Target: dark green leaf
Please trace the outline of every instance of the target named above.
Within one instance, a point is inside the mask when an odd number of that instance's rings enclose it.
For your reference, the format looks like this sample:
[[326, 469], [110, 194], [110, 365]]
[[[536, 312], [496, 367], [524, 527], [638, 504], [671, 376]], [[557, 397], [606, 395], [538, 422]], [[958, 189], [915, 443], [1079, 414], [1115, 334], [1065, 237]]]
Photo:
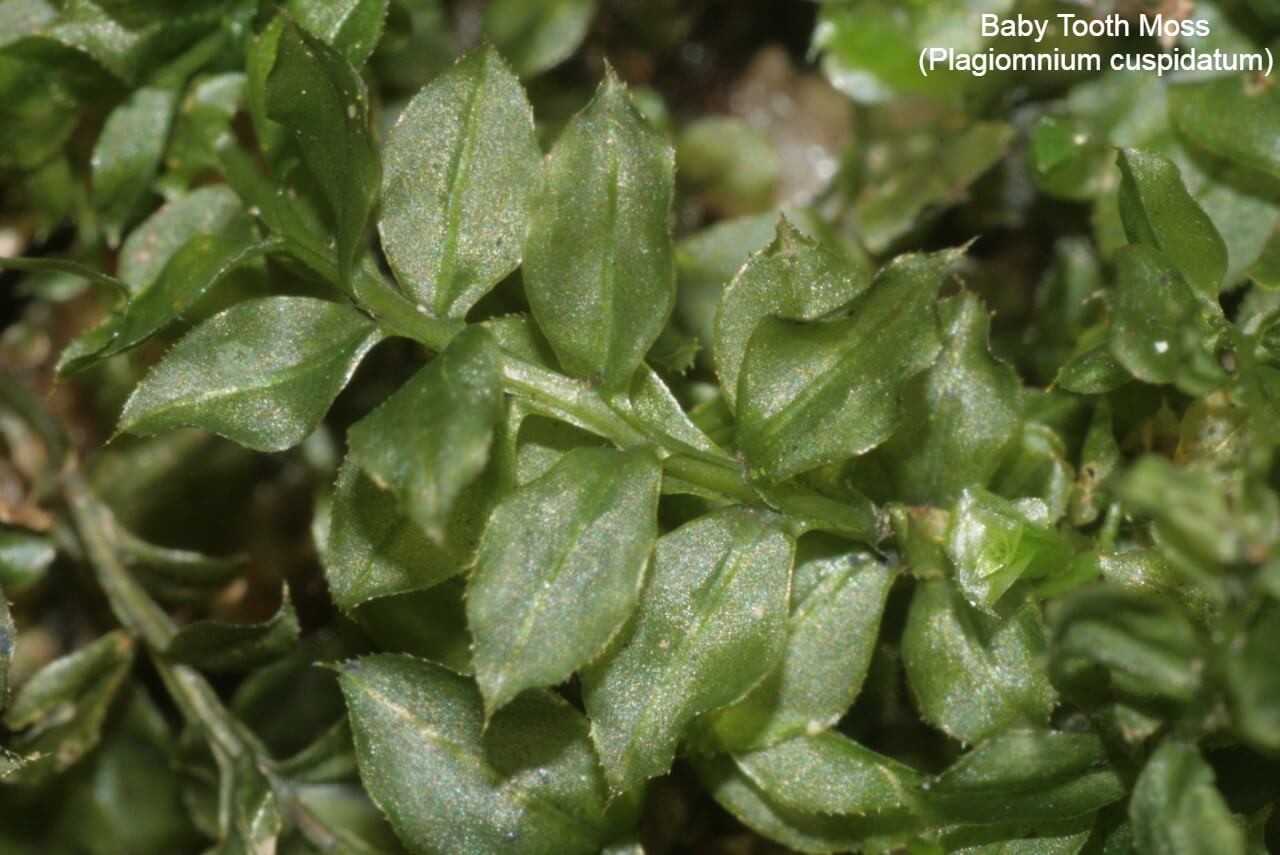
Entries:
[[608, 390], [626, 389], [634, 371], [665, 324], [675, 300], [673, 253], [667, 222], [673, 191], [673, 154], [667, 143], [636, 110], [625, 88], [610, 69], [591, 103], [567, 125], [546, 160], [525, 243], [524, 281], [533, 314], [568, 373], [601, 381]]
[[1022, 387], [1015, 370], [991, 356], [988, 346], [990, 319], [980, 300], [965, 293], [939, 305], [943, 334], [943, 350], [929, 371], [907, 383], [902, 402], [902, 424], [881, 451], [900, 501], [948, 506], [965, 487], [983, 487], [995, 473], [1002, 456], [1016, 435], [1022, 408]]
[[172, 638], [164, 654], [172, 660], [204, 670], [216, 672], [238, 672], [248, 670], [276, 659], [293, 648], [299, 636], [298, 620], [286, 588], [281, 605], [271, 618], [259, 624], [237, 624], [214, 620], [197, 621], [184, 627]]
[[281, 450], [300, 443], [318, 424], [363, 357], [382, 336], [373, 323], [349, 307], [312, 298], [272, 297], [241, 303], [211, 318], [177, 343], [139, 385], [124, 407], [118, 430], [139, 433], [152, 433], [185, 425], [199, 427], [261, 451]]
[[497, 507], [485, 532], [467, 596], [468, 623], [475, 638], [474, 653], [477, 676], [488, 716], [526, 689], [559, 683], [599, 654], [630, 618], [640, 597], [645, 568], [657, 534], [656, 508], [662, 479], [658, 459], [648, 450], [576, 449], [568, 452], [543, 476], [517, 490]]
[[779, 666], [741, 702], [707, 716], [716, 742], [734, 751], [768, 746], [790, 738], [829, 728], [845, 713], [859, 693], [874, 651], [880, 620], [890, 588], [896, 576], [896, 568], [865, 553], [848, 551], [848, 544], [825, 538], [815, 546], [811, 537], [801, 540], [794, 573], [786, 645]]
[[488, 291], [519, 264], [529, 213], [530, 198], [542, 158], [533, 134], [532, 110], [518, 81], [491, 47], [473, 52], [436, 79], [408, 104], [387, 141], [382, 210], [379, 228], [390, 263], [408, 294], [439, 317], [462, 317]]
[[343, 283], [350, 280], [356, 255], [360, 249], [368, 219], [376, 201], [381, 178], [380, 160], [369, 130], [369, 96], [364, 83], [345, 57], [327, 44], [287, 21], [276, 46], [276, 59], [266, 83], [266, 104], [268, 117], [289, 128], [311, 172], [325, 196], [334, 219], [338, 276]]
[[569, 705], [549, 692], [528, 693], [493, 717], [486, 729], [482, 698], [472, 682], [441, 667], [405, 656], [370, 656], [340, 667], [341, 683], [348, 704], [362, 776], [373, 800], [385, 812], [399, 836], [412, 851], [477, 852], [500, 851], [517, 844], [526, 853], [595, 853], [608, 836], [604, 816], [608, 795], [588, 739], [588, 722]]
[[913, 598], [902, 640], [902, 655], [907, 677], [921, 714], [930, 722], [962, 742], [977, 742], [1018, 725], [1044, 725], [1058, 698], [1043, 666], [1047, 646], [1038, 607], [1029, 599], [1006, 605], [999, 616], [988, 615], [969, 606], [951, 582], [930, 581], [919, 584]]
[[1121, 216], [1130, 242], [1147, 245], [1164, 252], [1198, 294], [1215, 304], [1228, 266], [1227, 248], [1213, 222], [1186, 189], [1176, 165], [1159, 154], [1126, 148], [1120, 152], [1119, 165], [1123, 177], [1119, 199]]
[[350, 455], [376, 483], [396, 494], [403, 507], [436, 544], [443, 544], [449, 515], [459, 495], [485, 468], [495, 427], [504, 414], [499, 347], [490, 333], [482, 328], [471, 328], [454, 337], [447, 349], [412, 378], [376, 410], [349, 430]]
[[1211, 852], [1226, 855], [1243, 855], [1246, 851], [1245, 831], [1241, 819], [1233, 815], [1214, 784], [1214, 773], [1193, 745], [1170, 738], [1165, 740], [1151, 757], [1135, 784], [1129, 814], [1133, 829], [1134, 851], [1140, 855], [1186, 855]]
[[331, 597], [340, 608], [349, 610], [376, 598], [427, 589], [465, 570], [477, 548], [480, 535], [493, 503], [491, 486], [481, 479], [462, 492], [455, 504], [446, 532], [446, 544], [442, 547], [430, 541], [421, 527], [401, 508], [394, 493], [379, 488], [349, 457], [340, 469], [333, 498], [328, 540], [322, 552]]
[[914, 792], [924, 780], [915, 770], [881, 755], [836, 732], [831, 732], [790, 740], [770, 748], [736, 757], [738, 768], [774, 801], [786, 808], [800, 813], [859, 816], [875, 816], [882, 821], [896, 818], [904, 827], [910, 825], [910, 816], [916, 809]]
[[930, 365], [940, 349], [934, 298], [944, 273], [957, 256], [953, 250], [929, 255], [904, 256], [892, 262], [852, 304], [844, 318], [804, 323], [769, 318], [759, 324], [749, 343], [738, 381], [739, 444], [749, 463], [768, 479], [781, 480], [817, 466], [863, 454], [889, 437], [899, 417], [899, 400], [904, 382]]
[[669, 768], [682, 734], [697, 715], [738, 700], [770, 672], [784, 651], [789, 580], [794, 545], [767, 514], [736, 507], [697, 519], [658, 540], [651, 573], [633, 624], [608, 656], [582, 673], [587, 711], [592, 721], [592, 734], [612, 792], [627, 792]]
[[929, 812], [938, 819], [959, 823], [1052, 822], [1091, 813], [1126, 796], [1127, 788], [1119, 770], [1111, 764], [1102, 740], [1091, 734], [1024, 730], [1009, 730], [975, 748], [930, 782], [928, 789]]
[[762, 320], [773, 316], [796, 320], [813, 320], [847, 303], [868, 286], [865, 271], [856, 268], [839, 255], [808, 240], [784, 218], [779, 224], [776, 238], [770, 246], [752, 257], [724, 291], [716, 318], [714, 334], [716, 368], [726, 400], [733, 406], [736, 400], [739, 372], [750, 337]]
[[4, 717], [5, 726], [20, 733], [9, 745], [20, 753], [41, 755], [9, 776], [11, 780], [37, 783], [73, 765], [97, 745], [111, 706], [133, 662], [134, 644], [123, 631], [115, 631], [45, 666], [24, 683], [14, 697]]

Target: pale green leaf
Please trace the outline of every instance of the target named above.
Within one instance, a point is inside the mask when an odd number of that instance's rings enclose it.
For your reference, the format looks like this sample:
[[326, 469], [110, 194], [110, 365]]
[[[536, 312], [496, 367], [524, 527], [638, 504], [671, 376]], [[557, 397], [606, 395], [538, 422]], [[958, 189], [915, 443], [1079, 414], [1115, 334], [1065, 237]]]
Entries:
[[597, 0], [494, 0], [484, 9], [484, 32], [509, 60], [521, 76], [532, 76], [553, 67], [568, 58], [583, 41], [595, 12]]
[[877, 753], [834, 731], [793, 739], [772, 747], [735, 757], [739, 769], [773, 800], [791, 810], [803, 813], [860, 816], [874, 815], [881, 821], [896, 818], [906, 827], [916, 809], [916, 791], [924, 777], [913, 769]]
[[1214, 783], [1214, 773], [1194, 745], [1171, 738], [1164, 741], [1147, 762], [1135, 785], [1129, 808], [1136, 855], [1189, 855], [1212, 852], [1224, 855], [1243, 855], [1246, 851], [1245, 828], [1240, 818], [1232, 814]]
[[159, 168], [177, 103], [177, 94], [172, 88], [146, 87], [137, 90], [109, 115], [95, 146], [92, 157], [92, 201], [99, 212], [111, 243], [117, 243], [131, 215], [141, 204]]

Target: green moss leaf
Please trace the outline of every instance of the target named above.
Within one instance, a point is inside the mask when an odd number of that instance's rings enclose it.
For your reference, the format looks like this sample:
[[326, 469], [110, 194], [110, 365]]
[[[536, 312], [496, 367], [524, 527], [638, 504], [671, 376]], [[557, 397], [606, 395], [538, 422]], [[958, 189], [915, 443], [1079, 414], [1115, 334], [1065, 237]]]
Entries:
[[1119, 769], [1112, 764], [1102, 740], [1094, 734], [1012, 729], [998, 735], [967, 753], [931, 782], [929, 789], [929, 812], [936, 818], [962, 823], [1051, 822], [1089, 814], [1124, 797], [1127, 789]]
[[1151, 246], [1166, 253], [1197, 293], [1215, 304], [1228, 266], [1227, 248], [1213, 222], [1186, 189], [1176, 165], [1159, 154], [1126, 148], [1120, 152], [1119, 163], [1122, 179], [1119, 200], [1121, 216], [1130, 242]]
[[558, 683], [599, 655], [635, 610], [657, 532], [656, 508], [661, 482], [659, 461], [648, 450], [576, 449], [568, 452], [544, 475], [517, 490], [497, 507], [485, 532], [467, 598], [468, 623], [475, 638], [475, 665], [487, 713], [499, 709], [524, 689]]
[[1160, 853], [1179, 855], [1212, 851], [1226, 855], [1243, 855], [1246, 851], [1245, 831], [1241, 819], [1232, 814], [1214, 783], [1214, 774], [1195, 746], [1172, 738], [1165, 740], [1147, 762], [1135, 785], [1129, 813], [1133, 829], [1135, 852], [1145, 855]]
[[406, 107], [388, 139], [383, 187], [383, 211], [379, 227], [388, 257], [405, 291], [439, 317], [461, 317], [520, 262], [532, 191], [542, 157], [533, 135], [532, 110], [520, 84], [494, 49], [488, 48], [472, 52], [422, 90]]
[[738, 441], [747, 461], [766, 478], [778, 481], [824, 464], [863, 454], [888, 438], [897, 422], [903, 383], [932, 363], [940, 348], [934, 299], [944, 273], [957, 256], [951, 252], [900, 257], [883, 270], [870, 287], [852, 302], [843, 318], [800, 323], [770, 318], [759, 323], [748, 344], [738, 383]]
[[1116, 254], [1116, 284], [1110, 340], [1111, 352], [1123, 367], [1139, 379], [1156, 384], [1174, 383], [1192, 394], [1206, 393], [1222, 382], [1223, 373], [1215, 357], [1216, 335], [1202, 303], [1168, 256], [1144, 245], [1133, 245]]
[[310, 298], [274, 297], [243, 302], [211, 318], [177, 343], [134, 391], [123, 409], [118, 430], [139, 433], [153, 433], [181, 426], [197, 426], [258, 450], [280, 450], [298, 444], [315, 428], [364, 355], [382, 336], [365, 316], [346, 306]]
[[716, 317], [713, 340], [717, 373], [726, 399], [732, 408], [736, 401], [740, 368], [751, 336], [763, 319], [773, 316], [797, 320], [813, 320], [846, 304], [866, 288], [869, 282], [866, 272], [855, 267], [842, 257], [806, 238], [784, 218], [779, 224], [776, 238], [768, 248], [753, 256], [723, 292]]
[[869, 749], [835, 731], [783, 742], [776, 746], [736, 757], [738, 768], [775, 802], [794, 812], [825, 815], [874, 816], [881, 822], [896, 820], [904, 828], [911, 826], [916, 809], [914, 792], [925, 779], [917, 771]]
[[899, 499], [912, 503], [948, 506], [966, 486], [984, 487], [995, 473], [1003, 454], [1016, 436], [1022, 409], [1022, 387], [1016, 371], [990, 354], [988, 346], [990, 319], [980, 300], [971, 295], [961, 295], [939, 304], [944, 344], [938, 359], [928, 371], [908, 383], [902, 400], [902, 424], [881, 450]]
[[1248, 74], [1183, 83], [1170, 89], [1170, 115], [1179, 132], [1198, 146], [1241, 165], [1275, 176], [1280, 176], [1280, 148], [1276, 142], [1280, 137], [1280, 94], [1275, 87], [1259, 82]]
[[178, 99], [177, 93], [171, 88], [149, 87], [139, 89], [110, 114], [96, 143], [92, 158], [93, 172], [92, 199], [101, 216], [110, 241], [117, 244], [130, 217], [141, 204], [156, 175], [167, 141]]
[[349, 281], [371, 211], [376, 201], [381, 177], [380, 159], [369, 130], [369, 96], [364, 82], [344, 56], [322, 41], [287, 21], [277, 43], [275, 61], [265, 85], [267, 115], [289, 129], [333, 216], [339, 279]]
[[738, 700], [772, 670], [783, 652], [793, 544], [768, 515], [739, 508], [729, 509], [697, 519], [658, 540], [652, 570], [633, 624], [611, 653], [583, 673], [586, 706], [593, 725], [591, 732], [612, 790], [621, 794], [668, 770], [683, 733], [697, 715]]
[[885, 603], [898, 569], [865, 553], [848, 551], [848, 545], [829, 537], [807, 537], [800, 541], [793, 581], [785, 651], [776, 669], [739, 703], [708, 715], [708, 723], [717, 744], [735, 751], [762, 747], [833, 726], [857, 697], [870, 665]]
[[902, 639], [903, 664], [919, 710], [926, 719], [957, 739], [971, 743], [999, 734], [1012, 726], [1045, 724], [1058, 699], [1043, 664], [1047, 646], [1038, 606], [1028, 598], [1004, 607], [1000, 616], [989, 615], [968, 605], [952, 583], [945, 581], [922, 582], [913, 597]]
[[569, 123], [555, 144], [545, 164], [525, 244], [524, 284], [533, 313], [564, 368], [572, 375], [596, 379], [610, 390], [626, 389], [632, 375], [665, 324], [675, 300], [673, 250], [667, 222], [673, 191], [673, 154], [669, 145], [636, 110], [623, 84], [610, 71], [590, 104]]
[[486, 477], [476, 481], [458, 495], [447, 525], [445, 543], [441, 546], [430, 540], [420, 525], [403, 508], [393, 492], [379, 488], [350, 456], [341, 466], [333, 496], [327, 542], [322, 553], [330, 595], [339, 607], [349, 611], [372, 599], [428, 589], [462, 572], [476, 552], [485, 521], [494, 503], [492, 486]]
[[596, 0], [495, 0], [486, 7], [483, 21], [485, 33], [508, 59], [521, 76], [531, 76], [552, 68], [567, 59], [578, 47], [586, 35], [596, 9]]
[[388, 12], [389, 0], [340, 0], [336, 3], [329, 0], [289, 0], [286, 7], [290, 15], [300, 26], [329, 44], [342, 53], [354, 68], [360, 69], [368, 59], [382, 36], [384, 24]]
[[402, 841], [413, 851], [497, 851], [514, 846], [527, 853], [596, 853], [608, 837], [604, 816], [608, 794], [591, 749], [587, 721], [568, 704], [549, 692], [528, 693], [485, 724], [482, 700], [473, 682], [443, 668], [404, 655], [369, 656], [340, 667], [340, 682], [347, 701], [362, 777], [374, 801], [384, 811]]
[[394, 491], [409, 514], [435, 542], [443, 543], [450, 512], [462, 490], [482, 473], [486, 465], [495, 427], [504, 414], [498, 346], [490, 333], [479, 327], [462, 331], [437, 358], [419, 372], [381, 406], [350, 429], [349, 436], [352, 457], [378, 485]]
[[957, 586], [975, 607], [988, 610], [994, 607], [1019, 579], [1035, 580], [1050, 577], [1065, 571], [1076, 551], [1049, 523], [1048, 513], [1044, 505], [1037, 501], [1013, 503], [980, 489], [971, 489], [963, 492], [952, 514], [945, 547], [946, 553], [955, 569]]
[[286, 589], [281, 606], [268, 620], [255, 624], [238, 624], [215, 620], [196, 621], [182, 628], [170, 641], [165, 653], [171, 660], [212, 672], [239, 672], [248, 670], [276, 659], [288, 652], [296, 645], [299, 635], [298, 619]]
[[18, 754], [39, 755], [8, 776], [8, 780], [39, 783], [70, 767], [97, 746], [112, 705], [133, 663], [134, 645], [123, 631], [114, 631], [79, 649], [44, 666], [27, 680], [13, 698], [4, 716], [4, 725], [19, 734], [8, 745]]

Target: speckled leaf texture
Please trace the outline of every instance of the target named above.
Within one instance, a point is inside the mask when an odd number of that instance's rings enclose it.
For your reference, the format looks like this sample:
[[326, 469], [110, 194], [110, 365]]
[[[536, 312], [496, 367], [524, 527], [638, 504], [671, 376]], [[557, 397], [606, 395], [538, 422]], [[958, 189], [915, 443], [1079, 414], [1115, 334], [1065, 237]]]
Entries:
[[529, 693], [494, 717], [486, 728], [482, 702], [474, 683], [442, 667], [404, 655], [371, 656], [340, 666], [341, 684], [348, 705], [362, 777], [370, 793], [412, 852], [488, 852], [517, 851], [534, 855], [593, 855], [607, 839], [607, 791], [589, 742], [587, 721], [565, 701], [548, 692]]
[[500, 708], [525, 689], [556, 684], [599, 655], [629, 619], [639, 600], [647, 563], [657, 535], [656, 512], [662, 474], [657, 460], [648, 450], [622, 451], [582, 448], [569, 451], [545, 474], [515, 491], [497, 507], [484, 534], [467, 597], [468, 623], [475, 637], [474, 654], [478, 681], [489, 713]]
[[402, 286], [418, 302], [439, 317], [462, 317], [483, 295], [520, 264], [530, 202], [542, 156], [534, 137], [533, 111], [518, 80], [495, 50], [485, 47], [468, 54], [414, 97], [402, 112], [386, 143], [383, 185], [383, 210], [379, 225], [384, 248]]
[[667, 224], [673, 191], [674, 154], [666, 140], [637, 112], [626, 89], [610, 69], [591, 102], [561, 133], [545, 162], [525, 244], [524, 283], [534, 316], [567, 373], [600, 382], [608, 390], [623, 390], [669, 316], [675, 301], [675, 275], [672, 243]]
[[807, 322], [768, 318], [759, 324], [750, 339], [738, 379], [738, 441], [747, 461], [766, 480], [781, 480], [822, 465], [866, 453], [889, 437], [897, 422], [903, 383], [932, 364], [940, 347], [935, 297], [944, 274], [958, 254], [949, 251], [926, 255], [903, 256], [890, 263], [840, 317]]
[[272, 297], [242, 302], [206, 321], [174, 346], [138, 386], [125, 405], [118, 430], [142, 434], [153, 433], [181, 426], [199, 427], [260, 451], [279, 451], [300, 443], [317, 425], [362, 358], [382, 336], [373, 323], [353, 308], [337, 303], [302, 297]]
[[583, 672], [584, 695], [595, 744], [612, 792], [626, 793], [669, 768], [686, 727], [700, 714], [740, 699], [774, 668], [784, 649], [794, 545], [769, 514], [735, 507], [702, 517], [662, 537], [655, 548], [652, 570], [632, 626], [609, 655]]
[[964, 293], [939, 303], [943, 345], [937, 361], [924, 373], [908, 383], [902, 399], [902, 423], [883, 448], [883, 458], [898, 497], [905, 502], [947, 506], [968, 486], [985, 486], [997, 470], [1018, 429], [1023, 409], [1021, 382], [1014, 369], [991, 355], [988, 345], [990, 317], [978, 297]]
[[714, 343], [716, 369], [727, 401], [732, 407], [736, 400], [739, 371], [750, 337], [763, 319], [773, 316], [796, 320], [812, 320], [845, 304], [869, 285], [864, 269], [855, 267], [834, 252], [807, 239], [788, 221], [784, 219], [779, 224], [776, 238], [770, 246], [751, 258], [724, 291], [715, 320]]
[[735, 751], [769, 746], [790, 738], [832, 728], [857, 697], [870, 665], [883, 609], [898, 568], [865, 552], [849, 551], [848, 545], [833, 538], [808, 538], [799, 545], [794, 572], [785, 651], [777, 667], [742, 701], [707, 716], [717, 745]]
[[328, 587], [335, 604], [347, 611], [371, 600], [428, 589], [464, 571], [476, 552], [484, 523], [494, 503], [492, 483], [483, 477], [464, 489], [455, 501], [447, 525], [444, 545], [431, 541], [422, 528], [405, 510], [395, 494], [376, 485], [350, 457], [340, 467], [332, 499], [327, 540], [322, 555]]
[[378, 485], [395, 492], [405, 510], [437, 544], [444, 543], [449, 515], [459, 494], [484, 471], [496, 426], [505, 413], [501, 383], [501, 369], [497, 341], [482, 327], [469, 328], [453, 339], [447, 349], [371, 413], [351, 428], [348, 436], [352, 457]]
[[964, 742], [973, 743], [1018, 724], [1044, 725], [1058, 698], [1044, 667], [1047, 644], [1038, 609], [1030, 599], [1010, 604], [1000, 616], [990, 616], [971, 607], [949, 581], [941, 580], [922, 583], [914, 593], [903, 636], [902, 655], [907, 677], [921, 714], [943, 731]]

